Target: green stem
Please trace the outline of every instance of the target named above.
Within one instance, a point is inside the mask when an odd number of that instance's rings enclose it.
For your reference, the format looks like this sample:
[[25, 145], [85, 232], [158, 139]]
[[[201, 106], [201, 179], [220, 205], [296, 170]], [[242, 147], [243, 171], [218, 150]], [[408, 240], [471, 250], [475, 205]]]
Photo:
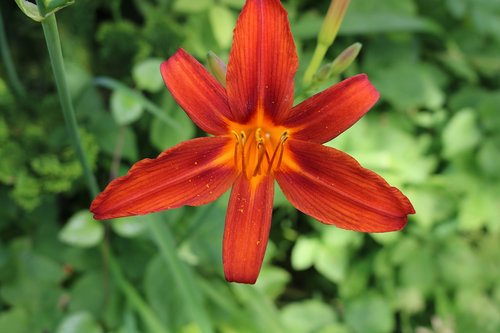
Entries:
[[123, 276], [119, 266], [115, 259], [110, 255], [109, 260], [111, 272], [119, 288], [125, 295], [130, 304], [141, 316], [145, 324], [148, 328], [148, 332], [159, 333], [168, 333], [168, 332], [159, 321], [155, 315], [149, 307], [143, 300], [134, 288]]
[[303, 87], [308, 87], [312, 82], [312, 80], [315, 74], [321, 65], [322, 62], [325, 56], [328, 49], [328, 47], [322, 44], [318, 43], [314, 52], [313, 57], [309, 65], [304, 74], [303, 83]]
[[4, 64], [6, 70], [6, 74], [12, 88], [14, 94], [18, 99], [22, 100], [26, 96], [26, 92], [16, 72], [15, 68], [7, 41], [4, 27], [3, 18], [0, 10], [0, 49], [2, 60]]
[[182, 127], [177, 121], [166, 115], [164, 111], [155, 104], [149, 100], [141, 94], [118, 81], [108, 77], [97, 77], [93, 82], [98, 86], [99, 86], [114, 90], [118, 90], [120, 89], [126, 91], [130, 95], [134, 95], [141, 103], [146, 111], [157, 117], [165, 123], [170, 126], [175, 130], [181, 133], [182, 131]]
[[201, 332], [206, 333], [212, 333], [214, 332], [210, 323], [208, 316], [203, 307], [201, 298], [199, 297], [200, 293], [197, 286], [184, 265], [179, 259], [177, 255], [177, 251], [173, 235], [167, 225], [160, 219], [156, 215], [149, 225], [152, 236], [160, 251], [161, 255], [174, 279], [174, 284], [179, 291], [191, 312], [190, 313], [192, 319], [198, 326]]
[[[74, 110], [65, 77], [64, 64], [55, 14], [50, 14], [42, 21], [42, 25], [47, 45], [62, 109], [66, 124], [69, 131], [72, 142], [82, 165], [90, 193], [94, 198], [100, 192], [95, 177], [91, 171], [87, 158], [84, 152], [79, 134]], [[109, 266], [114, 279], [118, 284], [119, 289], [123, 292], [127, 299], [140, 315], [150, 332], [157, 333], [168, 333], [157, 318], [152, 310], [143, 300], [140, 295], [128, 281], [124, 277], [106, 241], [101, 243], [101, 251], [105, 261], [109, 262]]]
[[51, 63], [61, 105], [64, 117], [73, 145], [84, 171], [84, 175], [91, 193], [92, 197], [96, 197], [99, 191], [96, 179], [91, 170], [82, 145], [79, 133], [70, 93], [67, 86], [65, 74], [64, 64], [55, 14], [50, 14], [41, 22], [43, 29], [49, 53]]

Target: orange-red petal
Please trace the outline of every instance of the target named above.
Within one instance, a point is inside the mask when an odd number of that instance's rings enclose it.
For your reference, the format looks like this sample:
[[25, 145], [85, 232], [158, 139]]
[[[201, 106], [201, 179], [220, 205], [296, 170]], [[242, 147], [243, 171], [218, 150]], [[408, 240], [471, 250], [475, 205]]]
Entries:
[[366, 232], [384, 232], [402, 229], [406, 225], [407, 215], [415, 212], [409, 200], [396, 188], [391, 186], [381, 177], [375, 173], [362, 167], [355, 159], [338, 150], [313, 143], [290, 139], [286, 143], [286, 158], [283, 158], [280, 170], [275, 173], [275, 177], [288, 200], [299, 210], [327, 224], [333, 224], [341, 228]]
[[157, 159], [145, 159], [136, 163], [131, 169], [127, 175], [114, 180], [107, 187], [92, 203], [90, 208], [96, 219], [106, 219], [134, 215], [140, 215], [178, 207], [185, 205], [197, 206], [213, 201], [225, 192], [232, 184], [236, 176], [236, 169], [233, 165], [233, 154], [226, 154], [233, 142], [230, 137], [211, 137], [209, 138], [198, 138], [184, 142], [165, 151]]
[[326, 142], [334, 138], [346, 130], [359, 120], [376, 102], [379, 97], [379, 93], [372, 85], [365, 74], [361, 74], [345, 80], [315, 95], [299, 104], [292, 109], [289, 116], [282, 124], [286, 127], [290, 129], [290, 134], [295, 138], [301, 140], [322, 143]]
[[266, 115], [272, 119], [278, 118], [289, 111], [293, 102], [294, 87], [293, 82], [298, 63], [295, 46], [290, 30], [287, 14], [279, 0], [248, 0], [245, 5], [239, 17], [234, 33], [233, 44], [229, 59], [226, 78], [227, 82], [226, 86], [230, 107], [238, 123], [245, 123], [256, 113], [260, 116]]
[[184, 110], [192, 120], [195, 123], [203, 130], [209, 133], [217, 135], [227, 134], [228, 130], [227, 123], [232, 117], [224, 87], [195, 59], [181, 48], [173, 56], [161, 64], [161, 73], [165, 83], [176, 101]]
[[227, 281], [254, 284], [259, 274], [268, 240], [272, 212], [274, 188], [274, 179], [270, 176], [257, 177], [249, 180], [244, 176], [240, 176], [233, 186], [228, 207], [224, 233], [223, 250], [223, 260], [225, 276]]

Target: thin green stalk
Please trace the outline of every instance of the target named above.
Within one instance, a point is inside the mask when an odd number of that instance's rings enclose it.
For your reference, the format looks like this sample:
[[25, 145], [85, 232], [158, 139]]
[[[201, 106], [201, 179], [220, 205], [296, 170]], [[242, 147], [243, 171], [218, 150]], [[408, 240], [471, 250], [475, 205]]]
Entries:
[[22, 100], [26, 96], [26, 92], [16, 72], [15, 68], [7, 41], [7, 37], [6, 37], [2, 15], [0, 10], [0, 49], [2, 60], [4, 64], [8, 80], [16, 97]]
[[177, 250], [174, 239], [167, 225], [157, 218], [155, 218], [148, 224], [154, 240], [159, 248], [161, 255], [170, 271], [174, 280], [174, 284], [181, 294], [183, 300], [187, 303], [187, 307], [190, 311], [191, 318], [198, 326], [201, 332], [206, 333], [214, 333], [213, 329], [201, 300], [199, 291], [192, 278], [186, 268], [177, 256]]
[[125, 91], [130, 95], [134, 95], [141, 103], [146, 111], [150, 112], [150, 113], [158, 118], [178, 132], [182, 132], [182, 126], [174, 119], [170, 117], [160, 108], [141, 94], [118, 81], [108, 77], [97, 77], [94, 81], [95, 85], [115, 90], [121, 89]]
[[74, 110], [69, 91], [67, 86], [65, 74], [64, 64], [55, 14], [50, 14], [41, 22], [43, 29], [48, 49], [60, 101], [65, 121], [75, 150], [82, 166], [86, 180], [93, 198], [98, 195], [99, 191], [96, 179], [91, 170], [82, 145], [79, 133]]
[[322, 44], [318, 43], [314, 52], [313, 57], [311, 61], [304, 74], [303, 82], [304, 86], [304, 87], [308, 87], [312, 82], [312, 80], [315, 74], [319, 68], [325, 56], [328, 49], [328, 47]]
[[[67, 127], [75, 149], [82, 165], [90, 193], [94, 198], [100, 192], [95, 177], [90, 169], [88, 161], [83, 149], [80, 138], [73, 106], [65, 78], [64, 63], [63, 59], [55, 14], [50, 14], [42, 21], [42, 25], [47, 45], [62, 109]], [[128, 281], [124, 277], [106, 241], [101, 243], [101, 251], [103, 255], [103, 260], [108, 263], [114, 279], [130, 303], [140, 315], [150, 332], [157, 333], [168, 333], [149, 306], [144, 302], [140, 295]]]
[[109, 258], [110, 268], [114, 278], [120, 289], [125, 295], [130, 304], [141, 316], [145, 324], [148, 328], [148, 331], [154, 333], [168, 333], [168, 332], [159, 321], [155, 315], [134, 288], [123, 276], [118, 264], [114, 258], [111, 255]]

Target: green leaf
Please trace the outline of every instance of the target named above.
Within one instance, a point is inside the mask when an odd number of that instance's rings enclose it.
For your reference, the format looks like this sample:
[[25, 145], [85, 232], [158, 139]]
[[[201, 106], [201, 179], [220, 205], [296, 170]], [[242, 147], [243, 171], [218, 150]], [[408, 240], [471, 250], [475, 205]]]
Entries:
[[296, 242], [292, 252], [291, 263], [292, 267], [296, 270], [304, 270], [309, 268], [313, 265], [315, 257], [316, 257], [319, 244], [318, 240], [314, 238], [306, 237], [299, 237]]
[[139, 98], [134, 94], [129, 94], [125, 91], [121, 89], [118, 89], [113, 91], [111, 98], [111, 108], [112, 114], [116, 122], [121, 125], [127, 125], [134, 122], [140, 118], [143, 112], [143, 107], [141, 102]]
[[26, 0], [14, 0], [17, 2], [16, 3], [23, 12], [26, 15], [30, 18], [34, 20], [34, 21], [41, 22], [44, 18], [40, 13], [38, 8], [36, 4], [33, 3]]
[[229, 48], [231, 45], [233, 34], [233, 30], [236, 23], [236, 18], [233, 12], [226, 7], [221, 5], [211, 6], [209, 13], [209, 17], [212, 28], [215, 38], [217, 42], [221, 48]]
[[443, 153], [445, 157], [452, 158], [462, 153], [473, 150], [479, 142], [481, 138], [481, 134], [476, 123], [477, 119], [477, 115], [473, 109], [464, 109], [455, 114], [444, 129], [442, 134], [443, 148]]
[[0, 326], [4, 332], [20, 333], [29, 333], [31, 332], [28, 325], [30, 318], [24, 309], [20, 307], [16, 307], [6, 311], [0, 313]]
[[209, 7], [213, 4], [213, 0], [200, 0], [192, 1], [180, 0], [176, 0], [174, 3], [173, 7], [174, 11], [181, 13], [189, 14], [203, 11], [209, 9]]
[[385, 298], [375, 293], [367, 293], [356, 299], [347, 303], [345, 310], [345, 318], [348, 325], [355, 333], [364, 333], [368, 332], [373, 333], [389, 333], [393, 331], [395, 324], [394, 316]]
[[158, 58], [149, 58], [139, 63], [135, 64], [132, 70], [132, 75], [135, 82], [138, 88], [145, 90], [149, 92], [156, 92], [163, 88], [164, 84], [160, 72], [160, 66], [163, 60]]
[[318, 300], [307, 300], [307, 301], [292, 303], [284, 307], [281, 312], [282, 319], [284, 323], [288, 328], [287, 332], [310, 333], [316, 332], [326, 326], [335, 322], [336, 320], [336, 316], [332, 309], [332, 307]]
[[156, 117], [151, 123], [150, 136], [150, 141], [160, 152], [181, 142], [192, 138], [195, 132], [195, 128], [190, 118], [185, 113], [183, 110], [176, 106], [174, 106], [169, 116], [178, 123], [180, 127], [173, 129], [171, 125], [167, 124]]
[[119, 235], [123, 237], [133, 238], [143, 234], [147, 226], [147, 223], [150, 223], [150, 219], [146, 216], [133, 216], [131, 217], [125, 217], [121, 218], [113, 219], [111, 224], [114, 231]]
[[58, 327], [56, 333], [102, 333], [103, 331], [91, 314], [84, 312], [78, 312], [65, 317], [62, 322]]
[[429, 19], [416, 17], [393, 12], [388, 12], [374, 11], [366, 13], [356, 12], [352, 11], [352, 12], [347, 11], [344, 21], [340, 29], [339, 34], [370, 34], [397, 31], [398, 32], [404, 31], [409, 32], [420, 32], [439, 33], [441, 28]]
[[97, 245], [102, 239], [104, 231], [101, 222], [94, 220], [91, 213], [87, 210], [83, 210], [73, 215], [59, 233], [59, 239], [63, 242], [70, 245], [80, 247], [91, 247]]

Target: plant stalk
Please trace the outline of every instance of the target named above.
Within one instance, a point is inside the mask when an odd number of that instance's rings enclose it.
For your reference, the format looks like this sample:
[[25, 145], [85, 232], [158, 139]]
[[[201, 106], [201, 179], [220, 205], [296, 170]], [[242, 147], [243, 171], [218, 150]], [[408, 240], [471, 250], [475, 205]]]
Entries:
[[7, 77], [11, 87], [14, 94], [18, 99], [22, 100], [26, 97], [26, 92], [16, 72], [15, 68], [7, 41], [2, 15], [0, 9], [0, 51], [1, 55], [5, 68]]
[[75, 150], [83, 168], [85, 178], [91, 194], [93, 198], [97, 196], [99, 191], [96, 179], [92, 172], [82, 145], [76, 119], [75, 113], [66, 81], [64, 63], [55, 14], [50, 14], [41, 22], [44, 33], [55, 80], [60, 101], [64, 117], [69, 134]]

